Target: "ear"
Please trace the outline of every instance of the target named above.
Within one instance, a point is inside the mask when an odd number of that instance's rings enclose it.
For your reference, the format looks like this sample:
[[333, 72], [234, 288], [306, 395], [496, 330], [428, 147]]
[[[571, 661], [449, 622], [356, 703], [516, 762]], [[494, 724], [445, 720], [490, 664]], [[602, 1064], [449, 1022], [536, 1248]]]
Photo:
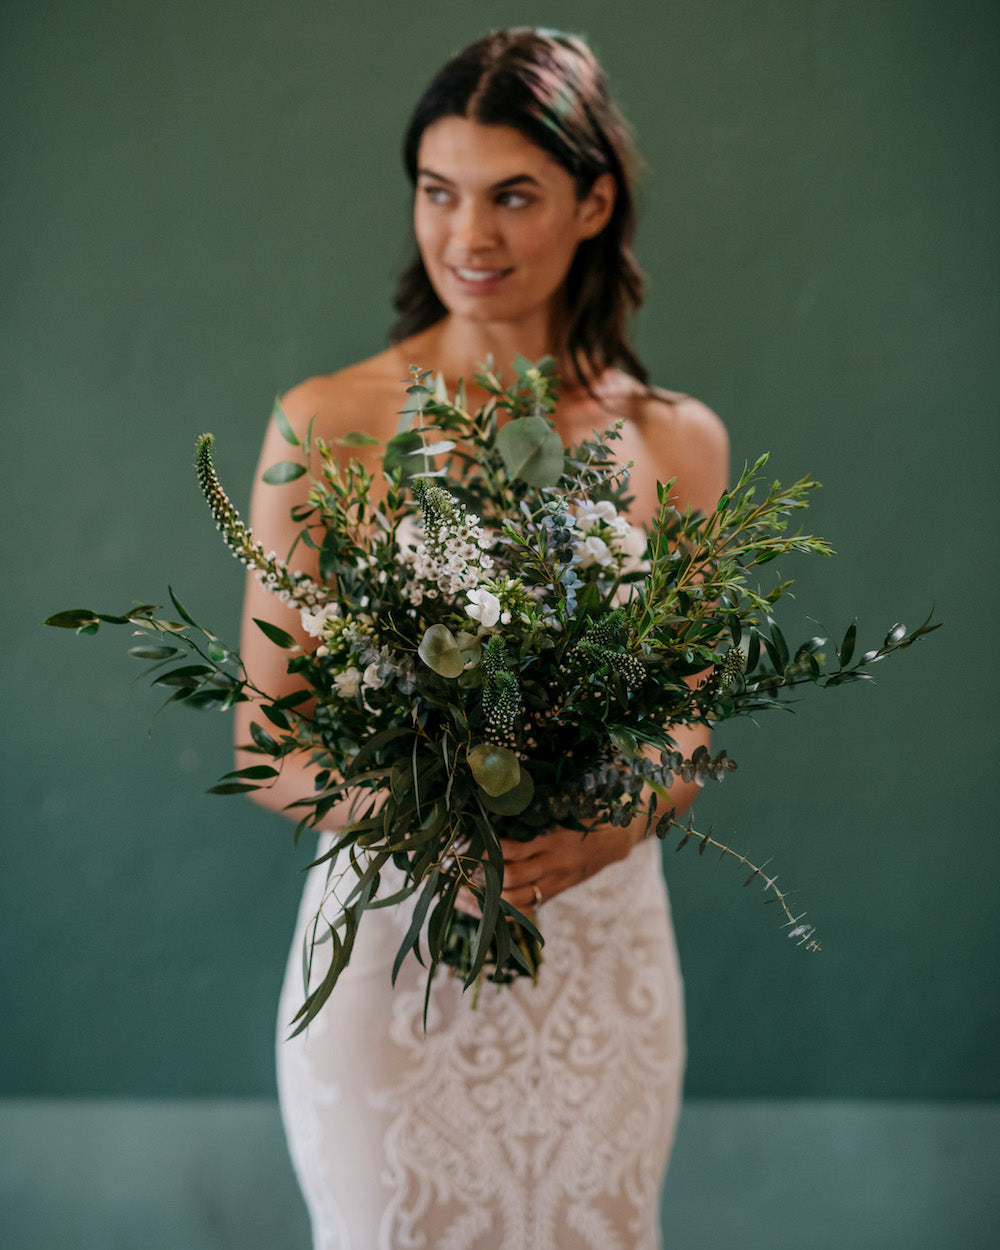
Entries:
[[578, 225], [580, 240], [596, 237], [605, 228], [613, 212], [616, 196], [616, 184], [612, 174], [605, 173], [598, 176], [589, 192], [578, 204]]

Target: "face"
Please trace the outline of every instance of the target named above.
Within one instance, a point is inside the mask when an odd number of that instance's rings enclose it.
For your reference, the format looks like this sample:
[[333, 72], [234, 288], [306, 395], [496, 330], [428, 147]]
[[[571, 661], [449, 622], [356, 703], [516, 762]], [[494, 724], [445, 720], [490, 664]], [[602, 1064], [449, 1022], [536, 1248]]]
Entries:
[[574, 178], [546, 153], [512, 127], [485, 126], [462, 117], [444, 117], [428, 127], [420, 140], [414, 219], [417, 240], [427, 273], [442, 302], [452, 315], [491, 322], [553, 316], [578, 243], [601, 232], [613, 208], [614, 184], [611, 175], [601, 175], [588, 195], [579, 200]]

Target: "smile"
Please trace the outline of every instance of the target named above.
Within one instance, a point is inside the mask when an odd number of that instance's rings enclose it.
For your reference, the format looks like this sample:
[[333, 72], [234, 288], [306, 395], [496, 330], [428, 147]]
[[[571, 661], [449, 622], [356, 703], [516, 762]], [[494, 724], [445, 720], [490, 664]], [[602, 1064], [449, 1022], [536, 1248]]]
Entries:
[[506, 269], [473, 269], [461, 267], [453, 267], [453, 271], [460, 280], [475, 283], [485, 283], [497, 280], [505, 276], [511, 271]]

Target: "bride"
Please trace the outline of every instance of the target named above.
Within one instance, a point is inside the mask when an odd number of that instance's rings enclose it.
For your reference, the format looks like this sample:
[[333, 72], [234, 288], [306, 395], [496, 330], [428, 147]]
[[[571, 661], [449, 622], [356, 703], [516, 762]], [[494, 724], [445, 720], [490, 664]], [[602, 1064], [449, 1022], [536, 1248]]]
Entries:
[[[304, 930], [323, 900], [325, 866], [308, 876], [279, 1014], [278, 1078], [289, 1147], [311, 1215], [315, 1250], [654, 1250], [660, 1246], [659, 1196], [679, 1109], [685, 1056], [682, 989], [657, 841], [642, 841], [643, 823], [589, 835], [558, 827], [530, 843], [505, 843], [504, 896], [522, 912], [537, 908], [546, 946], [538, 981], [482, 991], [475, 1007], [456, 978], [438, 975], [423, 1031], [424, 971], [410, 957], [392, 989], [389, 969], [409, 920], [400, 907], [367, 914], [349, 967], [323, 1010], [304, 1034], [288, 1040], [289, 1023], [304, 995], [300, 957]], [[648, 522], [656, 507], [656, 480], [674, 478], [677, 505], [710, 511], [726, 483], [728, 440], [718, 418], [690, 397], [654, 389], [627, 338], [627, 314], [641, 302], [642, 280], [630, 250], [634, 219], [628, 136], [591, 51], [576, 37], [522, 28], [491, 33], [448, 60], [418, 102], [405, 136], [404, 155], [414, 191], [415, 256], [399, 282], [392, 346], [367, 360], [295, 387], [283, 399], [284, 412], [301, 436], [309, 424], [328, 443], [361, 428], [383, 442], [394, 434], [410, 364], [442, 374], [450, 391], [491, 357], [500, 369], [517, 355], [558, 359], [561, 383], [555, 423], [566, 444], [624, 418], [618, 456], [631, 462], [632, 521]], [[280, 487], [261, 485], [259, 473], [284, 456], [277, 431], [266, 435], [251, 504], [251, 527], [266, 549], [287, 552], [297, 533], [288, 511], [303, 499], [302, 480]], [[246, 592], [242, 653], [256, 685], [276, 694], [290, 681], [281, 655], [251, 623], [274, 615], [273, 598], [251, 577]], [[312, 789], [307, 764], [301, 762], [254, 796], [277, 811]], [[236, 743], [248, 743], [254, 705], [241, 705]], [[687, 755], [707, 734], [694, 728], [675, 735]], [[692, 801], [696, 788], [679, 783], [671, 794], [679, 811]], [[486, 399], [467, 386], [470, 406]], [[301, 567], [316, 576], [301, 545]]]

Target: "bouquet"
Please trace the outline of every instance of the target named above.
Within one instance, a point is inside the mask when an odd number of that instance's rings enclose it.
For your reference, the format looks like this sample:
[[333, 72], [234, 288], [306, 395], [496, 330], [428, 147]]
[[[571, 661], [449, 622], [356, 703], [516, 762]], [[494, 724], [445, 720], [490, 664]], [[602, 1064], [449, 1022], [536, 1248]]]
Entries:
[[[164, 619], [156, 605], [140, 605], [117, 616], [82, 609], [59, 613], [45, 623], [91, 634], [103, 623], [133, 625], [142, 640], [130, 650], [174, 702], [225, 709], [252, 698], [260, 709], [249, 747], [262, 761], [226, 775], [213, 792], [241, 793], [272, 784], [289, 756], [305, 752], [314, 765], [314, 791], [291, 806], [302, 811], [295, 838], [351, 796], [351, 817], [321, 858], [341, 890], [333, 917], [320, 912], [311, 932], [311, 950], [328, 943], [330, 963], [295, 1018], [300, 1030], [319, 1012], [347, 964], [365, 911], [412, 898], [412, 918], [396, 957], [393, 978], [410, 951], [428, 967], [428, 986], [441, 963], [455, 969], [467, 986], [537, 973], [544, 940], [535, 921], [501, 898], [504, 866], [500, 838], [535, 838], [557, 824], [588, 832], [645, 818], [645, 832], [734, 858], [779, 906], [790, 938], [818, 951], [815, 929], [792, 911], [787, 893], [744, 856], [678, 818], [669, 798], [674, 779], [721, 780], [737, 766], [724, 751], [683, 756], [671, 735], [678, 726], [711, 725], [772, 707], [799, 685], [829, 688], [868, 677], [871, 665], [935, 629], [929, 618], [915, 631], [894, 624], [880, 646], [855, 658], [856, 624], [828, 654], [819, 636], [790, 648], [773, 615], [790, 582], [761, 588], [758, 569], [787, 552], [830, 554], [824, 539], [788, 529], [817, 483], [805, 478], [788, 487], [762, 481], [766, 455], [747, 468], [708, 516], [673, 506], [670, 481], [658, 484], [658, 511], [647, 530], [628, 521], [628, 472], [612, 454], [621, 424], [567, 449], [549, 420], [558, 394], [554, 360], [516, 360], [514, 384], [505, 388], [491, 368], [475, 378], [489, 402], [470, 413], [461, 385], [453, 398], [428, 374], [413, 367], [400, 431], [384, 448], [380, 481], [350, 456], [350, 447], [376, 441], [361, 432], [343, 439], [347, 455], [311, 434], [300, 440], [277, 405], [273, 419], [299, 458], [269, 468], [264, 480], [280, 484], [304, 475], [313, 455], [322, 467], [293, 516], [319, 567], [316, 581], [260, 546], [232, 507], [213, 466], [211, 434], [198, 439], [199, 482], [227, 544], [300, 618], [315, 646], [303, 649], [280, 623], [256, 621], [272, 644], [284, 650], [296, 689], [279, 697], [252, 685], [238, 652], [196, 622], [170, 591], [179, 620]], [[463, 888], [478, 901], [478, 916], [456, 906]]]

